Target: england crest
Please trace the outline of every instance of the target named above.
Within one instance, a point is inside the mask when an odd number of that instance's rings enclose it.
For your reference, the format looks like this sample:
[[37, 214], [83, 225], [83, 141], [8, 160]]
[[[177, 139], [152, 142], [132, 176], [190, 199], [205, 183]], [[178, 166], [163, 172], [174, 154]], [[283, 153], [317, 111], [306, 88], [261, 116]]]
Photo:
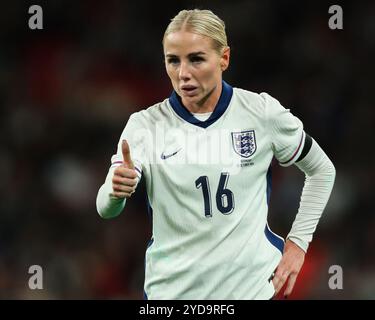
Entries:
[[235, 152], [241, 156], [241, 157], [248, 158], [255, 153], [257, 146], [256, 147], [255, 131], [253, 130], [246, 130], [248, 131], [234, 132], [231, 133], [232, 137], [232, 141], [233, 147]]

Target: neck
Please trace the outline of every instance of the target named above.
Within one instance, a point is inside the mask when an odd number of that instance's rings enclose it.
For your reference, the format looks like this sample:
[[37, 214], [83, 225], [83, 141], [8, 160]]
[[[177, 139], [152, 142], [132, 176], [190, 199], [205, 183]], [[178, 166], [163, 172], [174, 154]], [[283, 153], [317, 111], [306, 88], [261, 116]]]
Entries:
[[222, 90], [222, 82], [221, 82], [213, 88], [210, 92], [199, 101], [196, 103], [191, 103], [189, 104], [185, 103], [183, 99], [182, 98], [182, 102], [187, 109], [192, 113], [204, 113], [213, 112], [220, 98]]

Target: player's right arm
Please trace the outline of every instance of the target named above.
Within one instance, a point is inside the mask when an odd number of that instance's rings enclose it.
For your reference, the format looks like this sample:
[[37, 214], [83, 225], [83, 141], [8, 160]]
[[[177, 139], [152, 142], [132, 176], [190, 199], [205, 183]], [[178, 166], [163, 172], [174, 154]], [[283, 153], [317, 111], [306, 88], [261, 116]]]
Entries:
[[111, 167], [110, 167], [104, 183], [99, 189], [96, 201], [97, 210], [100, 216], [104, 218], [112, 218], [117, 216], [123, 211], [127, 199], [131, 196], [142, 176], [142, 170], [147, 158], [146, 151], [150, 142], [148, 136], [153, 137], [147, 128], [147, 123], [137, 111], [131, 115], [121, 135], [118, 143], [116, 152], [111, 159]]
[[138, 179], [134, 164], [131, 157], [129, 145], [127, 141], [123, 140], [121, 145], [123, 161], [120, 165], [110, 168], [104, 184], [100, 188], [98, 192], [96, 204], [99, 215], [104, 218], [112, 218], [120, 214], [125, 207], [126, 199], [130, 198], [135, 191], [137, 185]]

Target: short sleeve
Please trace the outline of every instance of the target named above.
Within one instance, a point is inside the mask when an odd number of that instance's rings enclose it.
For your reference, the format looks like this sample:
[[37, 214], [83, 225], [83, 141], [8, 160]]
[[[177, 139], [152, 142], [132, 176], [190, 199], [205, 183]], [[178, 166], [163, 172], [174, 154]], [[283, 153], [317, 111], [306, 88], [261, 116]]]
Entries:
[[267, 123], [267, 128], [270, 137], [272, 149], [275, 156], [281, 166], [290, 166], [298, 159], [303, 149], [305, 138], [304, 140], [305, 134], [303, 128], [303, 124], [300, 119], [299, 119], [291, 113], [289, 109], [284, 108], [278, 101], [266, 93], [260, 93], [261, 96], [265, 104]]
[[118, 142], [116, 154], [114, 154], [111, 159], [111, 167], [115, 167], [121, 165], [123, 161], [122, 148], [122, 141], [127, 140], [130, 150], [130, 154], [139, 178], [141, 178], [143, 168], [147, 162], [147, 141], [148, 133], [146, 129], [142, 124], [137, 115], [137, 113], [131, 115], [122, 133]]

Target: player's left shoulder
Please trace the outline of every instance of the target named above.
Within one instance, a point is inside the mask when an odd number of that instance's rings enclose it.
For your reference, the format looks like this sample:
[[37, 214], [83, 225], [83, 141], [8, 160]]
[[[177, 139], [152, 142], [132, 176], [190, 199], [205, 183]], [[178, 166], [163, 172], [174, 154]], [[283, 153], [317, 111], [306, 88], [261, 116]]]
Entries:
[[271, 96], [269, 96], [266, 92], [258, 93], [240, 88], [234, 88], [233, 93], [233, 97], [235, 102], [243, 107], [249, 111], [258, 115], [263, 115], [266, 109], [267, 101], [264, 100]]
[[258, 93], [248, 90], [242, 88], [234, 87], [233, 90], [234, 96], [238, 98], [243, 99], [249, 102], [255, 101], [260, 99], [258, 98], [260, 98]]

